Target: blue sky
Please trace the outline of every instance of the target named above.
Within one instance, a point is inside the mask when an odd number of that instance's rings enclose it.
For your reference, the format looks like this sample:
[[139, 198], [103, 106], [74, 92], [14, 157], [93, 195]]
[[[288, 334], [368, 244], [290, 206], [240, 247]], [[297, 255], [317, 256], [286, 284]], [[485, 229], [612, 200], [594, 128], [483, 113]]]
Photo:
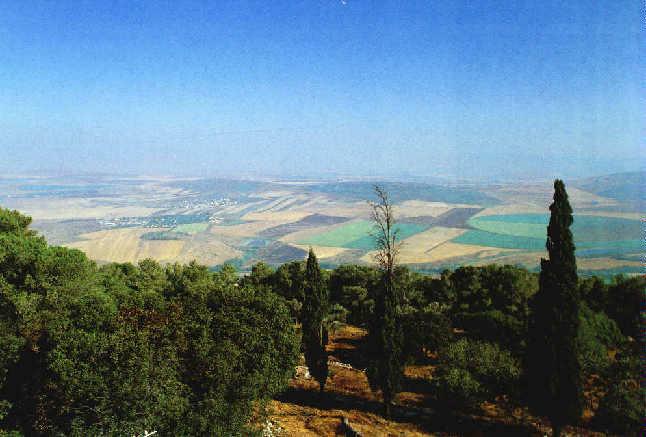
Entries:
[[313, 0], [309, 1], [113, 2], [109, 1], [5, 2], [0, 10], [0, 172], [44, 171], [200, 175], [266, 174], [283, 175], [429, 176], [488, 179], [575, 177], [643, 168], [645, 154], [646, 62], [641, 1], [355, 1]]

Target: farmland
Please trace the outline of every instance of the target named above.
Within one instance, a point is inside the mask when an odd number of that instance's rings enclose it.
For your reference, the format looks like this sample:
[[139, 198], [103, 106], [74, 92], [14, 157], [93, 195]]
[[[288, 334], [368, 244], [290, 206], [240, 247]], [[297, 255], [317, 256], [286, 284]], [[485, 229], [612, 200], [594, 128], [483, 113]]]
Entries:
[[[374, 239], [371, 234], [374, 227], [373, 223], [365, 220], [359, 220], [344, 225], [302, 241], [300, 243], [305, 245], [310, 244], [331, 247], [339, 247], [351, 249], [369, 250], [374, 247]], [[399, 223], [395, 228], [398, 235], [402, 240], [425, 230], [427, 226], [411, 223]]]
[[[214, 267], [228, 261], [245, 271], [258, 261], [276, 264], [300, 259], [311, 246], [327, 267], [345, 263], [372, 263], [374, 247], [369, 204], [373, 183], [358, 181], [311, 182], [241, 181], [221, 179], [119, 178], [102, 177], [78, 178], [19, 177], [0, 180], [0, 205], [23, 211], [34, 218], [34, 227], [52, 243], [83, 249], [96, 261], [138, 261], [148, 256], [166, 262], [198, 260]], [[384, 184], [392, 193], [402, 248], [399, 261], [422, 271], [439, 271], [448, 266], [490, 263], [518, 264], [535, 269], [545, 250], [545, 238], [551, 192], [550, 184], [514, 184], [490, 186], [442, 186], [420, 183], [392, 182]], [[641, 252], [641, 213], [635, 210], [635, 195], [628, 192], [635, 178], [625, 178], [630, 186], [622, 188], [620, 176], [614, 183], [606, 178], [572, 184], [571, 199], [575, 212], [573, 231], [581, 264], [587, 272], [638, 272]], [[619, 198], [603, 197], [603, 193], [620, 193]], [[602, 189], [607, 181], [613, 190]]]
[[[544, 237], [549, 219], [548, 215], [534, 214], [511, 214], [474, 217], [468, 221], [468, 225], [474, 229], [456, 237], [453, 241], [457, 243], [512, 249], [517, 249], [533, 251], [542, 251], [545, 247]], [[583, 215], [576, 215], [572, 226], [575, 242], [580, 250], [579, 256], [628, 254], [639, 250], [640, 244], [640, 221], [614, 217]]]
[[177, 226], [173, 229], [173, 232], [186, 234], [191, 235], [197, 234], [204, 231], [208, 228], [209, 224], [208, 222], [206, 223], [193, 223], [181, 224]]

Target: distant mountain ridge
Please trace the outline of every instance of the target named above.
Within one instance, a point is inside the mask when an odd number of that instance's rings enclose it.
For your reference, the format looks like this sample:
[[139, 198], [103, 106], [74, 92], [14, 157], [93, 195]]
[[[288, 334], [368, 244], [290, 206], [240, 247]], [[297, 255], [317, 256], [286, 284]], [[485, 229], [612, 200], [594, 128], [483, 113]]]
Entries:
[[646, 211], [645, 193], [644, 189], [646, 181], [646, 171], [640, 171], [636, 172], [629, 172], [593, 177], [574, 181], [573, 185], [578, 188], [591, 192], [600, 196], [611, 198], [628, 204], [640, 211]]

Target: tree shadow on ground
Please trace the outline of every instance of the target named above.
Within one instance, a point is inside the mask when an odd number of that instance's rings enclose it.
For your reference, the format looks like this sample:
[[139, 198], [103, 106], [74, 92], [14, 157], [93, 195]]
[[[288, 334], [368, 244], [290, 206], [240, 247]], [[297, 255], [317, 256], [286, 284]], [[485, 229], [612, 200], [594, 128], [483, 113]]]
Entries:
[[[442, 435], [475, 436], [541, 436], [540, 432], [530, 425], [505, 423], [486, 418], [438, 408], [436, 409], [394, 405], [391, 420], [397, 422], [414, 424], [425, 432]], [[313, 390], [291, 387], [275, 398], [280, 401], [306, 407], [328, 410], [355, 410], [380, 415], [384, 412], [382, 403], [375, 400], [369, 400], [346, 394], [328, 391], [323, 393]]]
[[423, 394], [428, 394], [433, 393], [434, 388], [432, 384], [428, 379], [424, 378], [419, 378], [404, 376], [402, 380], [401, 387], [401, 392], [407, 392]]
[[349, 364], [356, 369], [365, 369], [368, 365], [367, 354], [362, 350], [365, 346], [365, 340], [352, 338], [341, 338], [335, 340], [335, 349], [328, 352], [329, 355], [334, 357], [343, 363]]

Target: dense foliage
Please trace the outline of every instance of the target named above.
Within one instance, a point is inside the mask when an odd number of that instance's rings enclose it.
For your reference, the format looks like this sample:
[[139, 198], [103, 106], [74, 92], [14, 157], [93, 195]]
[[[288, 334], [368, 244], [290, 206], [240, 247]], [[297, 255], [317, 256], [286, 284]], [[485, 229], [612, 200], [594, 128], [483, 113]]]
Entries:
[[[395, 269], [393, 278], [400, 302], [398, 313], [402, 329], [402, 354], [407, 362], [428, 363], [437, 359], [438, 368], [433, 377], [434, 394], [443, 406], [459, 409], [475, 407], [484, 400], [491, 400], [500, 394], [506, 394], [517, 402], [524, 402], [520, 381], [528, 377], [518, 370], [518, 361], [524, 361], [528, 351], [528, 324], [532, 317], [532, 299], [539, 289], [539, 275], [520, 267], [489, 265], [480, 267], [461, 267], [437, 276], [424, 275], [400, 266]], [[620, 368], [613, 356], [615, 350], [624, 349], [628, 336], [638, 329], [639, 305], [635, 304], [645, 289], [646, 281], [643, 277], [618, 277], [607, 283], [596, 277], [581, 279], [576, 288], [582, 301], [579, 313], [575, 348], [583, 376], [596, 375], [613, 382]], [[375, 305], [383, 286], [378, 269], [366, 266], [342, 265], [328, 272], [322, 271], [322, 279], [329, 293], [329, 312], [326, 319], [347, 313], [347, 322], [369, 328], [375, 321]], [[603, 401], [605, 419], [593, 421], [600, 430], [628, 427], [643, 409], [636, 401], [640, 399], [638, 368], [623, 371], [623, 383], [599, 387], [610, 396]], [[293, 298], [292, 290], [299, 289], [296, 278], [305, 276], [305, 263], [291, 263], [274, 270], [260, 263], [241, 282], [263, 286], [287, 298]], [[496, 385], [488, 372], [499, 367], [501, 386]], [[634, 359], [640, 357], [634, 348], [617, 356], [624, 357], [628, 354]], [[294, 274], [289, 281], [276, 279], [288, 277], [290, 269]], [[294, 299], [294, 308], [300, 308], [303, 302]], [[471, 357], [457, 352], [468, 350]]]
[[584, 304], [581, 308], [579, 316], [579, 321], [580, 325], [576, 341], [579, 358], [584, 375], [588, 376], [592, 374], [605, 374], [605, 372], [611, 364], [610, 352], [619, 349], [625, 340], [615, 322], [602, 312], [594, 312]]
[[0, 210], [0, 376], [0, 429], [17, 431], [26, 435], [91, 435], [108, 434], [135, 435], [153, 429], [162, 434], [199, 435], [233, 435], [243, 433], [255, 408], [283, 388], [292, 374], [298, 353], [298, 341], [284, 300], [273, 293], [236, 286], [236, 277], [229, 268], [214, 274], [198, 264], [162, 266], [151, 260], [142, 261], [139, 265], [113, 264], [99, 268], [79, 251], [48, 246], [44, 240], [28, 230], [29, 219], [4, 210]]
[[643, 422], [646, 397], [644, 390], [640, 385], [639, 376], [642, 370], [642, 364], [639, 353], [639, 345], [633, 343], [625, 345], [617, 355], [609, 377], [606, 395], [602, 398], [593, 422], [597, 428], [605, 432], [628, 436], [634, 436], [643, 435]]
[[396, 393], [400, 390], [405, 361], [404, 352], [404, 335], [400, 316], [398, 312], [398, 304], [397, 292], [392, 282], [385, 277], [381, 284], [376, 300], [375, 313], [371, 322], [368, 326], [367, 352], [369, 359], [369, 364], [366, 373], [372, 389], [381, 391], [384, 401], [385, 414], [389, 417], [392, 402]]
[[496, 395], [515, 393], [521, 372], [520, 362], [512, 354], [495, 344], [465, 339], [461, 339], [456, 342], [450, 344], [441, 351], [439, 365], [434, 379], [438, 397], [446, 406], [463, 407], [475, 407], [485, 400], [493, 400]]

